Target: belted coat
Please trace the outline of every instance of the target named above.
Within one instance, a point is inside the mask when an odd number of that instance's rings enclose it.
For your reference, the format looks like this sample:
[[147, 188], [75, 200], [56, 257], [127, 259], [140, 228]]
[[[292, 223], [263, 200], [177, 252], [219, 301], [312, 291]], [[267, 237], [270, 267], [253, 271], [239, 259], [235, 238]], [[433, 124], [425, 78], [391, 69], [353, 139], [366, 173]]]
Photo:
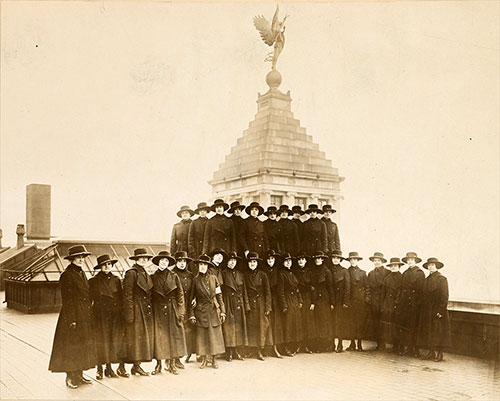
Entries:
[[203, 252], [203, 246], [204, 236], [206, 225], [208, 221], [208, 217], [199, 217], [190, 224], [188, 236], [188, 253], [191, 258], [198, 258]]
[[280, 245], [281, 227], [277, 220], [268, 219], [263, 222], [265, 231], [267, 236], [268, 246], [268, 250], [273, 250], [278, 253], [282, 252]]
[[298, 233], [297, 225], [288, 219], [280, 219], [278, 223], [280, 228], [279, 235], [279, 247], [281, 252], [285, 253], [289, 253], [294, 257], [300, 250], [299, 234]]
[[209, 219], [206, 224], [203, 245], [203, 254], [209, 254], [217, 248], [222, 249], [229, 253], [235, 251], [236, 251], [236, 237], [233, 222], [226, 216], [217, 214]]
[[312, 256], [314, 254], [319, 251], [326, 253], [327, 251], [327, 231], [325, 223], [321, 219], [317, 218], [310, 218], [303, 223], [303, 240], [302, 247], [305, 252]]
[[182, 251], [189, 252], [188, 239], [189, 231], [192, 220], [188, 219], [189, 220], [182, 220], [174, 224], [172, 231], [170, 243], [170, 250], [171, 254], [175, 254], [177, 252]]
[[270, 321], [269, 314], [272, 309], [272, 301], [268, 278], [266, 274], [259, 268], [253, 271], [249, 270], [244, 273], [245, 281], [249, 300], [250, 310], [247, 316], [248, 345], [252, 347], [261, 347], [273, 345], [271, 331], [269, 330], [270, 326]]
[[292, 271], [283, 268], [279, 271], [277, 288], [278, 294], [278, 302], [282, 312], [283, 322], [283, 335], [285, 343], [299, 342], [303, 340], [302, 324], [301, 309], [303, 305], [303, 300], [299, 288], [299, 283]]
[[258, 253], [262, 258], [267, 251], [269, 246], [266, 232], [264, 227], [264, 223], [257, 218], [251, 216], [244, 220], [244, 223], [242, 227], [241, 238], [241, 245], [244, 251], [254, 252]]

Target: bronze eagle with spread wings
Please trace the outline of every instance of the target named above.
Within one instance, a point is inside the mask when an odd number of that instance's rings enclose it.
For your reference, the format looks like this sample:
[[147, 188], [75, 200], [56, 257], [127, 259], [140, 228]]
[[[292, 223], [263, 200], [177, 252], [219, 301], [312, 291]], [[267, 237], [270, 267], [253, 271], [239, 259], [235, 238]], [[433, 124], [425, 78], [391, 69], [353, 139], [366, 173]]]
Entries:
[[264, 60], [272, 62], [272, 69], [274, 70], [276, 66], [277, 60], [284, 46], [285, 40], [284, 36], [285, 28], [284, 24], [288, 16], [287, 14], [280, 22], [278, 18], [279, 8], [278, 4], [271, 23], [264, 17], [262, 15], [254, 17], [253, 21], [256, 28], [259, 32], [262, 39], [267, 45], [272, 46], [274, 43], [274, 51], [269, 53]]

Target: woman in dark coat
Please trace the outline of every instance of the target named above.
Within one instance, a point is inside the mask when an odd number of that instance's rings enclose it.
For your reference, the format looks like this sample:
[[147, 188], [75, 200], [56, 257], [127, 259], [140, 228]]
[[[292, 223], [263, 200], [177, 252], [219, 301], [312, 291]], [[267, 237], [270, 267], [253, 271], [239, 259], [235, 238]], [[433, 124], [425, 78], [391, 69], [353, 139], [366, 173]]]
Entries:
[[224, 265], [227, 261], [228, 255], [229, 254], [222, 249], [216, 247], [209, 256], [210, 256], [212, 262], [208, 269], [208, 273], [215, 275], [218, 281], [221, 287], [223, 283], [223, 277], [222, 273], [224, 269]]
[[301, 309], [301, 318], [303, 339], [301, 348], [303, 352], [312, 353], [311, 350], [317, 337], [314, 311], [310, 309], [312, 303], [313, 279], [313, 273], [311, 269], [307, 264], [307, 258], [304, 252], [299, 251], [296, 260], [296, 266], [294, 272], [297, 278], [299, 291], [302, 297], [303, 305]]
[[[350, 291], [351, 291], [350, 276], [349, 271], [340, 264], [343, 259], [341, 251], [333, 251], [331, 254], [331, 265], [330, 270], [332, 277], [334, 303], [334, 308], [332, 312], [332, 317], [333, 345], [335, 352], [339, 353], [343, 352], [343, 339], [348, 337], [349, 315]], [[337, 338], [338, 342], [335, 349], [335, 338]]]
[[66, 372], [66, 385], [70, 388], [75, 389], [81, 384], [92, 384], [92, 381], [83, 377], [83, 370], [93, 368], [97, 363], [95, 344], [91, 313], [91, 302], [88, 281], [82, 269], [85, 257], [90, 255], [82, 244], [68, 248], [69, 255], [65, 257], [70, 263], [60, 277], [60, 287], [62, 299], [62, 308], [57, 323], [49, 366], [49, 370], [53, 372]]
[[319, 218], [318, 213], [323, 211], [315, 204], [311, 204], [306, 211], [310, 218], [303, 223], [302, 238], [302, 248], [311, 256], [320, 251], [324, 253], [327, 249], [327, 229], [325, 223]]
[[206, 224], [204, 236], [203, 249], [203, 254], [211, 254], [213, 250], [219, 248], [229, 252], [236, 251], [236, 236], [232, 220], [223, 214], [230, 206], [221, 199], [216, 199], [210, 209], [216, 214], [211, 218], [210, 218]]
[[[187, 264], [193, 260], [187, 256], [187, 252], [178, 252], [174, 255], [176, 263], [174, 271], [178, 276], [182, 286], [186, 310], [189, 310], [190, 305], [188, 305], [194, 276], [193, 273], [187, 270]], [[189, 363], [191, 355], [196, 353], [196, 331], [192, 324], [189, 323], [189, 315], [186, 313], [183, 320], [183, 325], [185, 334], [186, 346], [186, 354], [185, 363]], [[184, 366], [178, 357], [176, 360], [176, 367], [182, 369]]]
[[380, 322], [381, 320], [381, 337], [384, 343], [393, 345], [391, 352], [402, 355], [401, 340], [396, 322], [396, 318], [398, 311], [401, 293], [402, 275], [399, 270], [404, 263], [401, 262], [399, 258], [391, 258], [389, 263], [387, 265], [391, 271], [384, 277], [382, 284], [381, 299]]
[[280, 215], [280, 219], [278, 223], [280, 227], [280, 235], [279, 240], [280, 248], [282, 252], [289, 253], [294, 256], [299, 252], [300, 246], [298, 230], [297, 225], [293, 221], [288, 219], [289, 214], [291, 212], [287, 205], [281, 205], [279, 211]]
[[157, 374], [161, 373], [162, 367], [162, 359], [165, 359], [166, 368], [173, 374], [178, 374], [176, 360], [186, 354], [186, 344], [183, 324], [185, 313], [185, 305], [183, 288], [179, 277], [173, 270], [175, 266], [175, 259], [166, 251], [161, 251], [157, 256], [152, 259], [153, 264], [157, 265], [159, 269], [152, 275], [153, 285], [153, 305], [155, 329], [154, 346], [154, 357], [158, 362], [152, 374]]
[[319, 251], [313, 256], [314, 264], [312, 268], [313, 274], [313, 285], [314, 289], [312, 293], [312, 302], [310, 309], [314, 311], [317, 335], [314, 348], [315, 352], [322, 352], [328, 350], [332, 341], [331, 312], [334, 308], [333, 288], [331, 274], [329, 270], [324, 263], [326, 256], [323, 252]]
[[[100, 381], [103, 377], [103, 369], [102, 365], [107, 364], [104, 373], [106, 377], [129, 376], [124, 367], [124, 360], [126, 357], [126, 346], [125, 327], [122, 314], [122, 303], [123, 297], [121, 280], [110, 271], [117, 261], [116, 259], [111, 259], [108, 254], [97, 257], [97, 264], [93, 269], [100, 270], [96, 275], [89, 280], [90, 294], [93, 304], [93, 317], [95, 333], [97, 356], [97, 373], [96, 378]], [[113, 371], [111, 363], [116, 363], [120, 361], [120, 365], [116, 373]]]
[[136, 262], [125, 274], [123, 285], [123, 311], [126, 324], [127, 346], [127, 355], [128, 361], [133, 361], [133, 366], [131, 372], [132, 375], [138, 374], [142, 376], [150, 375], [144, 371], [140, 365], [141, 362], [151, 361], [153, 359], [154, 343], [154, 325], [152, 303], [152, 292], [153, 282], [151, 276], [146, 272], [145, 267], [152, 257], [145, 248], [134, 249], [134, 255], [129, 258]]
[[211, 263], [209, 255], [201, 255], [198, 259], [194, 261], [198, 268], [199, 274], [193, 279], [193, 283], [189, 300], [195, 300], [195, 306], [190, 308], [190, 321], [196, 325], [197, 352], [201, 357], [201, 363], [200, 368], [205, 368], [210, 359], [213, 368], [217, 370], [218, 366], [214, 356], [225, 352], [224, 339], [223, 340], [222, 326], [226, 317], [225, 306], [222, 297], [222, 292], [218, 281], [215, 275], [208, 273], [208, 268]]
[[270, 316], [270, 320], [271, 324], [269, 328], [270, 333], [269, 337], [272, 338], [274, 356], [278, 358], [282, 358], [278, 350], [278, 346], [282, 346], [284, 342], [283, 333], [283, 329], [282, 312], [278, 300], [278, 292], [277, 288], [279, 267], [278, 267], [280, 255], [273, 250], [269, 250], [266, 256], [266, 260], [264, 263], [264, 270], [268, 277], [272, 301], [272, 310]]
[[189, 245], [188, 241], [190, 226], [192, 222], [191, 218], [194, 213], [189, 206], [185, 205], [180, 208], [176, 215], [182, 219], [178, 223], [174, 224], [171, 235], [170, 246], [170, 250], [173, 254], [179, 251], [184, 251], [188, 252]]
[[242, 211], [245, 210], [245, 205], [241, 205], [239, 201], [235, 201], [231, 203], [230, 207], [227, 212], [227, 213], [231, 215], [230, 218], [233, 223], [234, 231], [235, 229], [236, 243], [236, 252], [238, 256], [243, 257], [245, 249], [243, 248], [244, 242], [242, 240], [245, 222], [245, 220], [242, 216]]
[[390, 271], [383, 266], [387, 261], [381, 252], [374, 252], [373, 256], [369, 257], [369, 260], [372, 261], [375, 267], [367, 274], [367, 285], [369, 286], [370, 294], [370, 301], [367, 312], [366, 333], [366, 339], [376, 340], [377, 344], [376, 349], [381, 351], [385, 350], [385, 344], [381, 336], [381, 329], [380, 324], [381, 320], [380, 312], [382, 304], [381, 296], [383, 279]]
[[268, 249], [273, 250], [279, 253], [281, 252], [280, 244], [281, 228], [279, 223], [277, 220], [278, 210], [276, 206], [269, 206], [267, 210], [264, 214], [269, 218], [263, 222], [267, 238], [268, 244]]
[[443, 361], [443, 349], [451, 347], [451, 341], [450, 322], [447, 308], [449, 291], [447, 279], [438, 271], [445, 265], [436, 258], [430, 258], [423, 265], [430, 273], [426, 279], [423, 287], [422, 296], [422, 302], [418, 334], [418, 343], [420, 347], [429, 350], [428, 354], [423, 357], [423, 359], [432, 359], [437, 362]]
[[249, 217], [245, 219], [242, 228], [241, 237], [240, 239], [242, 248], [245, 254], [249, 252], [257, 253], [263, 256], [268, 249], [268, 241], [263, 222], [257, 217], [263, 214], [264, 210], [257, 202], [253, 202], [245, 209]]
[[250, 311], [250, 306], [243, 273], [236, 268], [241, 259], [234, 251], [228, 257], [226, 268], [222, 270], [223, 279], [222, 292], [224, 303], [226, 310], [226, 319], [223, 326], [223, 332], [227, 356], [227, 360], [231, 362], [233, 357], [238, 360], [243, 360], [236, 347], [244, 347], [248, 346], [246, 314]]
[[249, 347], [256, 348], [257, 359], [264, 361], [262, 352], [265, 346], [272, 346], [272, 335], [270, 329], [270, 315], [272, 308], [271, 292], [267, 275], [257, 267], [262, 261], [257, 253], [250, 252], [247, 256], [248, 271], [244, 274], [249, 301], [250, 309], [247, 316], [248, 342]]
[[278, 286], [277, 284], [279, 306], [283, 315], [283, 331], [285, 347], [283, 352], [288, 356], [295, 356], [303, 337], [301, 315], [301, 309], [303, 306], [303, 302], [299, 287], [298, 281], [292, 271], [292, 257], [288, 252], [282, 256], [282, 267], [278, 274]]
[[[196, 258], [202, 254], [203, 248], [204, 234], [207, 222], [208, 222], [207, 213], [210, 212], [210, 207], [204, 201], [198, 204], [197, 208], [194, 212], [200, 217], [192, 221], [189, 227], [188, 238], [188, 253], [192, 258]], [[171, 248], [171, 252], [174, 253]]]
[[347, 350], [350, 351], [363, 351], [362, 340], [365, 336], [366, 319], [367, 307], [369, 303], [370, 296], [366, 272], [358, 267], [358, 262], [363, 259], [356, 252], [350, 252], [348, 257], [346, 259], [351, 265], [348, 270], [350, 277], [350, 282], [351, 286], [350, 295], [349, 313], [350, 317], [349, 336], [351, 343]]

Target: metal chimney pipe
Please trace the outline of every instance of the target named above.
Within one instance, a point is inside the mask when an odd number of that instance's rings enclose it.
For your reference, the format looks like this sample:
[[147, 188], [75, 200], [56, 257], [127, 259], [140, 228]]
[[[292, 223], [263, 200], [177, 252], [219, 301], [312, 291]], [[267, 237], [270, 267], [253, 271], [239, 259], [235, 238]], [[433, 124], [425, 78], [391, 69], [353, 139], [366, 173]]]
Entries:
[[26, 233], [24, 224], [18, 224], [17, 227], [16, 231], [17, 237], [17, 249], [24, 247], [24, 237], [25, 233]]

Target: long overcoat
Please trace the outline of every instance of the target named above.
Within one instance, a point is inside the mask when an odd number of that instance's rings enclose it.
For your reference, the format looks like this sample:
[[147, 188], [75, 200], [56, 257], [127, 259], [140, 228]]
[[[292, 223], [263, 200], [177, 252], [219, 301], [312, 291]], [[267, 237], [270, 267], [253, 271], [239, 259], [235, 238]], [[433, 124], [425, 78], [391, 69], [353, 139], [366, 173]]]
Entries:
[[271, 324], [269, 330], [273, 333], [269, 336], [273, 338], [273, 345], [281, 344], [284, 342], [283, 331], [283, 321], [282, 312], [279, 306], [278, 293], [277, 284], [278, 286], [278, 268], [275, 263], [272, 269], [266, 264], [266, 269], [265, 271], [268, 277], [269, 285], [271, 293], [272, 306], [272, 310], [270, 316], [270, 322]]
[[327, 233], [326, 226], [322, 220], [318, 218], [310, 218], [303, 223], [303, 240], [302, 247], [305, 252], [312, 256], [314, 254], [319, 251], [326, 253], [327, 251]]
[[349, 308], [350, 322], [348, 330], [349, 339], [361, 339], [365, 338], [366, 328], [366, 318], [367, 308], [369, 304], [370, 296], [369, 288], [367, 282], [367, 277], [366, 272], [358, 267], [351, 266], [348, 270], [350, 277], [351, 288], [350, 291], [350, 303]]
[[416, 346], [417, 334], [422, 291], [425, 280], [425, 274], [418, 266], [414, 266], [407, 269], [402, 275], [402, 284], [401, 295], [398, 309], [397, 322], [398, 325], [401, 330], [402, 341], [405, 345]]
[[125, 325], [123, 320], [122, 309], [123, 295], [121, 281], [118, 277], [111, 273], [106, 273], [101, 271], [89, 280], [90, 294], [93, 304], [92, 308], [96, 346], [98, 364], [112, 363], [121, 362], [126, 356], [126, 348]]
[[186, 343], [183, 323], [186, 312], [183, 287], [180, 279], [177, 274], [166, 269], [162, 272], [159, 268], [152, 276], [153, 284], [153, 296], [154, 324], [155, 332], [154, 341], [154, 358], [158, 360], [178, 358], [186, 354]]
[[303, 227], [304, 223], [299, 219], [301, 218], [293, 218], [289, 221], [291, 221], [295, 224], [297, 228], [297, 232], [299, 237], [299, 250], [302, 250], [303, 236]]
[[284, 253], [289, 253], [294, 257], [300, 250], [300, 245], [298, 231], [297, 227], [295, 223], [288, 219], [280, 219], [278, 223], [280, 228], [279, 245], [280, 251]]
[[222, 272], [223, 280], [222, 293], [227, 316], [223, 326], [224, 339], [226, 347], [239, 347], [248, 345], [247, 327], [246, 315], [250, 310], [250, 306], [243, 273], [238, 270], [225, 268]]
[[262, 256], [267, 252], [268, 248], [268, 241], [266, 232], [264, 228], [264, 223], [256, 217], [251, 216], [244, 220], [242, 230], [241, 237], [241, 245], [244, 251], [247, 250], [250, 252], [255, 252]]
[[127, 347], [127, 357], [128, 361], [151, 361], [153, 357], [154, 345], [154, 322], [152, 304], [152, 294], [153, 282], [151, 277], [142, 266], [135, 264], [125, 273], [123, 284], [123, 312], [126, 325]]
[[189, 252], [188, 240], [189, 230], [192, 222], [191, 218], [186, 220], [182, 220], [174, 224], [171, 235], [170, 246], [170, 250], [171, 254], [175, 254], [177, 252], [182, 251]]
[[253, 271], [249, 271], [244, 274], [249, 301], [250, 309], [247, 316], [248, 344], [251, 347], [257, 347], [261, 348], [273, 344], [271, 331], [269, 330], [270, 324], [270, 320], [268, 315], [272, 309], [271, 291], [270, 290], [268, 278], [266, 274], [258, 269]]
[[381, 338], [387, 343], [394, 344], [400, 341], [399, 332], [396, 322], [396, 317], [398, 313], [399, 304], [401, 293], [402, 274], [398, 271], [396, 272], [389, 272], [383, 280], [381, 297], [382, 301], [381, 306], [381, 319], [380, 317], [381, 325]]
[[223, 249], [228, 253], [236, 251], [236, 237], [233, 222], [227, 216], [217, 214], [209, 219], [206, 225], [204, 236], [203, 249], [203, 254], [209, 254], [217, 248]]
[[327, 231], [327, 253], [330, 253], [334, 251], [341, 251], [341, 247], [340, 242], [338, 225], [329, 218], [323, 217], [321, 220], [325, 223]]
[[238, 216], [233, 214], [230, 218], [233, 223], [236, 239], [236, 251], [239, 256], [244, 256], [244, 242], [242, 239], [244, 232], [245, 220], [247, 220], [240, 216]]
[[268, 219], [263, 222], [265, 231], [267, 236], [268, 246], [268, 250], [273, 250], [278, 253], [282, 252], [280, 245], [281, 227], [277, 220]]
[[204, 236], [206, 225], [208, 221], [208, 217], [199, 217], [190, 224], [188, 236], [188, 253], [191, 258], [198, 258], [203, 252], [203, 246]]
[[315, 306], [314, 311], [317, 335], [317, 339], [328, 340], [332, 339], [331, 309], [331, 305], [333, 305], [333, 288], [332, 279], [330, 271], [325, 264], [317, 266], [312, 264], [313, 278], [312, 302]]
[[[340, 265], [332, 265], [330, 269], [332, 276], [334, 301], [334, 309], [332, 312], [332, 327], [334, 338], [346, 338], [349, 333], [348, 331], [350, 323], [349, 318], [350, 318], [349, 307], [351, 296], [351, 290], [350, 275], [348, 270]], [[347, 308], [343, 307], [347, 304]]]
[[[97, 360], [91, 312], [91, 302], [88, 282], [82, 268], [70, 263], [60, 277], [60, 287], [62, 299], [62, 308], [57, 323], [49, 366], [49, 370], [53, 372], [69, 372], [89, 369], [96, 366]], [[76, 328], [69, 327], [72, 322], [76, 322]]]
[[303, 305], [301, 309], [301, 316], [303, 339], [306, 340], [312, 340], [317, 338], [315, 317], [314, 312], [310, 310], [311, 302], [312, 298], [313, 280], [312, 276], [313, 274], [310, 267], [303, 267], [305, 268], [296, 267], [295, 272], [298, 282], [298, 287], [302, 297]]
[[366, 339], [380, 339], [381, 332], [380, 325], [382, 301], [382, 295], [383, 281], [390, 271], [382, 266], [381, 267], [377, 267], [368, 273], [367, 278], [367, 282], [370, 292], [369, 304], [367, 309], [366, 332]]
[[446, 278], [439, 271], [429, 275], [426, 279], [423, 286], [420, 319], [418, 331], [418, 345], [423, 348], [430, 349], [444, 348], [451, 347], [451, 335], [449, 315], [447, 310], [448, 298], [448, 283]]
[[[174, 271], [179, 277], [183, 292], [186, 310], [189, 310], [189, 308], [192, 284], [194, 276], [191, 272], [186, 269], [182, 270], [175, 267]], [[189, 321], [188, 313], [185, 313], [183, 323], [184, 330], [185, 334], [186, 344], [186, 354], [188, 355], [192, 354], [196, 352], [196, 330]]]
[[278, 278], [278, 283], [277, 287], [279, 304], [280, 308], [283, 313], [283, 330], [284, 342], [287, 343], [300, 342], [303, 338], [302, 326], [301, 309], [303, 306], [303, 300], [299, 288], [299, 284], [297, 279], [291, 270], [287, 270], [283, 268], [279, 271]]

